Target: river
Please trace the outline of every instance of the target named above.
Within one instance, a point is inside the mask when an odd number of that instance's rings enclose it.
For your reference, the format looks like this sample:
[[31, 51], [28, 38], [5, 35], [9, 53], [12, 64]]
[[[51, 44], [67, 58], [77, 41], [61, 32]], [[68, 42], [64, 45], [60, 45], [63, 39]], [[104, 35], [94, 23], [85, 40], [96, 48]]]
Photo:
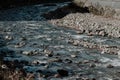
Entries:
[[[106, 37], [96, 36], [88, 36], [85, 34], [80, 34], [76, 33], [76, 30], [62, 27], [54, 26], [51, 24], [47, 22], [45, 18], [41, 16], [43, 13], [47, 13], [47, 12], [63, 6], [67, 4], [68, 3], [60, 3], [55, 4], [51, 4], [47, 5], [45, 4], [14, 8], [0, 11], [0, 34], [4, 36], [8, 40], [6, 44], [6, 47], [11, 50], [15, 51], [15, 53], [11, 55], [6, 56], [3, 60], [12, 61], [16, 60], [21, 61], [25, 61], [29, 62], [29, 65], [24, 65], [24, 69], [28, 72], [32, 72], [36, 74], [36, 79], [37, 80], [81, 80], [81, 77], [88, 78], [91, 80], [95, 79], [98, 80], [119, 80], [120, 78], [120, 58], [118, 55], [104, 54], [99, 50], [95, 49], [91, 49], [84, 47], [80, 45], [74, 45], [69, 43], [70, 40], [85, 40], [91, 42], [98, 43], [96, 42], [101, 42], [101, 44], [109, 45], [113, 45], [120, 46], [120, 39], [115, 39]], [[65, 77], [60, 78], [56, 78], [52, 75], [56, 74], [58, 69], [64, 69], [68, 71], [69, 75]], [[46, 77], [38, 77], [37, 75], [39, 72], [37, 71], [43, 71], [39, 73], [45, 75], [49, 75]], [[86, 80], [88, 79], [83, 79]]]

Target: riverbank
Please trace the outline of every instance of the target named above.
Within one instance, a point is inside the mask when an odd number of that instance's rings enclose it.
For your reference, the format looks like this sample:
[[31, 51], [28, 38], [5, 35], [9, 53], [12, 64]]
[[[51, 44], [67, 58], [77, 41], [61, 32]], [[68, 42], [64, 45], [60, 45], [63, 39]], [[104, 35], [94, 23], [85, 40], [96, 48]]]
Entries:
[[[48, 21], [54, 25], [60, 26], [67, 27], [78, 30], [80, 34], [81, 33], [85, 33], [92, 36], [93, 35], [104, 36], [111, 37], [120, 38], [120, 20], [110, 17], [107, 18], [103, 16], [92, 14], [87, 7], [76, 7], [76, 5], [72, 5], [72, 7], [70, 3], [68, 6], [65, 6], [61, 8], [57, 9], [54, 11], [49, 12], [43, 15], [47, 20], [48, 18]], [[59, 10], [61, 13], [58, 14]], [[61, 17], [59, 16], [64, 15]]]

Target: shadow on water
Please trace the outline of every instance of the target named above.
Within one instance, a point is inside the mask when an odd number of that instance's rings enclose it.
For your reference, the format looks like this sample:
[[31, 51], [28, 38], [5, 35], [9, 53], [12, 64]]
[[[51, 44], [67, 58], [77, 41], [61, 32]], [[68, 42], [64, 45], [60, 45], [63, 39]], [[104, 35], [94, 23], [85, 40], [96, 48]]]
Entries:
[[73, 3], [69, 3], [68, 5], [61, 8], [56, 9], [55, 11], [51, 11], [47, 13], [43, 14], [43, 16], [47, 19], [58, 19], [62, 18], [67, 15], [71, 13], [78, 13], [76, 12], [83, 13], [89, 13], [89, 9], [86, 7], [80, 7], [76, 5]]
[[75, 5], [76, 4], [68, 3], [44, 3], [46, 4], [32, 5], [22, 7], [18, 7], [5, 10], [0, 10], [0, 21], [45, 21], [47, 19], [58, 19], [63, 17], [67, 15], [67, 14], [80, 12], [81, 13], [89, 13], [89, 12], [88, 8], [84, 7], [86, 8], [81, 8]]
[[0, 0], [0, 9], [6, 9], [10, 8], [23, 6], [28, 5], [42, 4], [45, 3], [59, 3], [71, 1], [73, 0], [10, 0], [12, 1], [8, 0]]
[[[71, 0], [10, 0], [12, 1], [8, 0], [0, 0], [0, 21], [39, 21], [43, 20], [43, 17], [41, 20], [41, 16], [40, 15], [45, 12], [46, 12], [51, 9], [56, 6], [56, 4], [73, 1]], [[42, 7], [39, 5], [43, 5]], [[43, 10], [43, 7], [44, 5], [44, 8]]]

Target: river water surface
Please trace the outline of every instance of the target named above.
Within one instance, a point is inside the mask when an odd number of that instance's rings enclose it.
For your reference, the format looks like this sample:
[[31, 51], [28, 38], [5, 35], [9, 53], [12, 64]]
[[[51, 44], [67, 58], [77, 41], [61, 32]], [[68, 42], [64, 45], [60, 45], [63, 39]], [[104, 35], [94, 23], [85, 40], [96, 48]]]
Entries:
[[[7, 42], [7, 48], [16, 52], [11, 56], [8, 55], [5, 59], [6, 60], [14, 61], [15, 60], [21, 61], [22, 60], [28, 61], [31, 65], [24, 65], [24, 69], [29, 72], [34, 72], [36, 75], [36, 79], [39, 80], [82, 80], [79, 78], [83, 77], [87, 78], [87, 77], [91, 80], [96, 77], [96, 80], [113, 80], [115, 79], [120, 80], [120, 59], [118, 55], [103, 54], [102, 52], [96, 49], [92, 49], [86, 48], [80, 45], [74, 45], [69, 43], [69, 40], [85, 40], [90, 42], [99, 43], [103, 44], [108, 45], [120, 46], [120, 39], [114, 39], [105, 37], [95, 36], [88, 36], [85, 34], [79, 35], [75, 30], [62, 27], [54, 26], [47, 22], [41, 15], [42, 14], [47, 12], [51, 10], [53, 10], [66, 4], [65, 2], [64, 4], [60, 4], [50, 5], [49, 6], [45, 5], [38, 5], [11, 9], [7, 10], [0, 11], [0, 32], [1, 30], [0, 35], [1, 34], [6, 38], [11, 37], [12, 39]], [[64, 69], [68, 71], [69, 72], [69, 76], [64, 77], [60, 78], [50, 77], [57, 73], [58, 68], [59, 69]], [[48, 74], [49, 71], [49, 77], [45, 78], [38, 78], [37, 76], [37, 72], [41, 70], [42, 72], [43, 70], [42, 74]], [[110, 64], [115, 66], [112, 69], [106, 66]], [[50, 53], [52, 55], [46, 55]]]

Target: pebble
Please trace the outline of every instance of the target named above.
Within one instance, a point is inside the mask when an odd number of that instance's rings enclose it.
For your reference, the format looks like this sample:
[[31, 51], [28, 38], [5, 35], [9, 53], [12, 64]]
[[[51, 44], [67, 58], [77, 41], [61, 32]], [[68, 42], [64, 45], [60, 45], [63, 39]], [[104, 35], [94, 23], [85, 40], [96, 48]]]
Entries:
[[88, 65], [92, 68], [97, 67], [95, 66], [97, 65], [93, 64]]
[[60, 59], [53, 59], [51, 60], [47, 61], [49, 62], [62, 62], [64, 60]]
[[54, 77], [56, 78], [60, 78], [62, 76], [59, 74], [55, 74]]
[[117, 53], [120, 59], [120, 49]]
[[72, 63], [72, 60], [69, 59], [65, 59], [65, 63]]
[[80, 80], [91, 80], [88, 78], [84, 77]]
[[105, 36], [106, 35], [105, 31], [100, 31], [99, 34], [101, 36]]
[[53, 51], [45, 49], [44, 52], [46, 54], [52, 54], [53, 52]]
[[26, 45], [27, 44], [23, 41], [20, 42], [15, 45], [15, 48], [20, 48]]
[[74, 46], [78, 46], [79, 45], [77, 41], [74, 41], [73, 44]]
[[107, 68], [114, 68], [114, 66], [110, 64], [109, 65], [108, 63]]
[[20, 40], [24, 41], [28, 39], [26, 37], [22, 37], [21, 36]]
[[47, 64], [47, 61], [45, 61], [35, 60], [31, 63], [36, 64]]
[[8, 40], [12, 40], [14, 38], [12, 36], [8, 35], [4, 37], [6, 38], [4, 39]]
[[72, 40], [68, 40], [68, 44], [69, 42], [70, 44], [75, 42]]
[[78, 55], [73, 55], [75, 54], [71, 55], [72, 58], [76, 58], [77, 56]]
[[85, 64], [89, 63], [89, 60], [85, 60], [81, 63]]
[[47, 57], [52, 57], [54, 55], [52, 54], [46, 54]]
[[32, 55], [34, 53], [31, 51], [26, 51], [22, 52], [24, 55]]
[[58, 69], [57, 71], [59, 75], [63, 77], [68, 76], [68, 71], [63, 69]]
[[80, 30], [75, 32], [78, 34], [82, 34], [86, 31], [82, 30], [84, 31]]
[[7, 65], [3, 64], [1, 66], [2, 69], [8, 69]]

